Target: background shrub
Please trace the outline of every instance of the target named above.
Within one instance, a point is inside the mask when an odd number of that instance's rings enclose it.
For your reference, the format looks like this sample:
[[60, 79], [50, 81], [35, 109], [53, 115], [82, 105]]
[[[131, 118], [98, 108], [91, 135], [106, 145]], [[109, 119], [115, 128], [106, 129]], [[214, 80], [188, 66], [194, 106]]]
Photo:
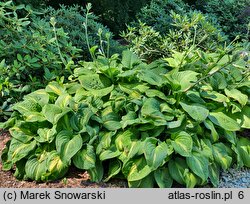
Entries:
[[[162, 34], [167, 33], [165, 32], [169, 30], [168, 29], [172, 28], [173, 19], [171, 16], [171, 11], [173, 11], [181, 15], [185, 14], [189, 9], [189, 6], [186, 4], [181, 0], [152, 0], [149, 4], [143, 7], [136, 15], [137, 19], [149, 26], [150, 26], [154, 29]], [[136, 23], [131, 24], [135, 26], [136, 26]]]
[[250, 39], [250, 35], [249, 31], [250, 27], [250, 1], [248, 0], [222, 0], [218, 1], [214, 0], [207, 0], [205, 1], [196, 1], [196, 7], [202, 11], [203, 12], [215, 17], [218, 21], [222, 29], [229, 37], [232, 41], [238, 34], [241, 38], [249, 40]]
[[1, 94], [0, 103], [0, 107], [11, 98], [14, 100], [13, 102], [20, 100], [24, 92], [29, 92], [45, 86], [47, 82], [54, 79], [58, 76], [63, 76], [67, 77], [70, 73], [69, 69], [64, 67], [71, 63], [79, 57], [79, 50], [70, 43], [67, 35], [62, 28], [56, 28], [53, 21], [53, 27], [50, 23], [50, 21], [42, 19], [28, 7], [23, 5], [15, 6], [10, 1], [5, 3], [0, 2], [0, 10], [1, 14], [0, 19], [0, 60], [1, 64], [0, 73], [0, 88]]
[[92, 3], [93, 7], [92, 10], [102, 24], [106, 25], [115, 35], [117, 38], [121, 31], [126, 29], [126, 24], [133, 20], [134, 20], [136, 14], [142, 6], [146, 5], [151, 0], [128, 0], [124, 1], [120, 0], [45, 0], [47, 1], [35, 0], [37, 1], [26, 0], [23, 2], [20, 0], [16, 0], [16, 2], [21, 3], [27, 3], [31, 4], [34, 8], [41, 8], [45, 6], [51, 6], [56, 9], [60, 8], [60, 4], [71, 6], [76, 4], [84, 8], [87, 3]]
[[227, 38], [216, 25], [213, 18], [205, 15], [200, 12], [191, 10], [183, 12], [182, 14], [176, 13], [173, 11], [161, 11], [166, 13], [164, 18], [169, 21], [163, 21], [164, 23], [162, 26], [154, 21], [155, 17], [154, 15], [151, 19], [150, 15], [146, 15], [146, 18], [141, 18], [145, 21], [140, 21], [140, 18], [138, 23], [132, 24], [132, 26], [128, 26], [128, 31], [123, 33], [123, 37], [129, 42], [129, 47], [142, 58], [150, 61], [161, 58], [161, 57], [165, 57], [171, 54], [173, 50], [181, 52], [189, 50], [191, 46], [201, 49], [205, 51], [214, 51], [217, 49], [222, 47], [227, 39]]
[[[54, 9], [53, 7], [49, 7], [44, 10], [44, 16], [43, 14], [44, 19], [48, 21], [52, 16], [55, 17], [58, 27], [62, 27], [66, 33], [68, 33], [69, 38], [73, 45], [83, 50], [83, 55], [86, 60], [90, 58], [89, 50], [88, 50], [84, 24], [86, 20], [86, 10], [81, 7], [77, 5], [73, 6], [68, 6], [60, 5], [59, 9]], [[100, 23], [97, 22], [98, 18], [92, 13], [89, 14], [87, 23], [88, 29], [88, 40], [91, 48], [92, 47], [101, 43], [103, 43], [107, 48], [107, 43], [109, 43], [111, 54], [116, 52], [117, 53], [121, 53], [121, 46], [113, 39], [113, 35], [106, 26], [104, 26]], [[107, 42], [107, 34], [109, 37], [109, 42]], [[101, 36], [97, 35], [101, 30]]]

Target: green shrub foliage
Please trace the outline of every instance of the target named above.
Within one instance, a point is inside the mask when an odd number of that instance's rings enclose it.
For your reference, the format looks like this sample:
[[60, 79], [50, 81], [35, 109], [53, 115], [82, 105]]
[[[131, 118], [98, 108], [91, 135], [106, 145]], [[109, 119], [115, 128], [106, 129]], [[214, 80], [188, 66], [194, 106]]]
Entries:
[[[70, 76], [70, 70], [64, 67], [70, 68], [69, 64], [79, 57], [79, 50], [70, 43], [67, 35], [62, 28], [57, 28], [54, 21], [47, 21], [39, 17], [38, 13], [34, 12], [29, 6], [20, 5], [16, 6], [10, 1], [6, 2], [0, 2], [0, 86], [0, 115], [7, 113], [10, 107], [7, 105], [10, 101], [14, 102], [20, 100], [23, 94], [45, 86], [46, 82], [53, 80], [58, 76]], [[2, 116], [0, 120], [4, 118]]]
[[220, 169], [227, 170], [234, 162], [239, 167], [245, 166], [250, 167], [250, 158], [249, 153], [250, 143], [249, 139], [237, 136], [236, 132], [250, 127], [250, 112], [249, 95], [250, 91], [249, 62], [246, 52], [228, 54], [228, 50], [214, 53], [207, 53], [190, 49], [188, 56], [185, 52], [175, 52], [171, 57], [165, 58], [161, 61], [155, 61], [150, 64], [143, 63], [138, 57], [130, 51], [124, 51], [121, 60], [116, 54], [109, 59], [102, 57], [93, 62], [79, 62], [79, 67], [75, 69], [69, 83], [52, 82], [43, 89], [38, 90], [24, 97], [24, 100], [14, 105], [14, 115], [1, 126], [9, 129], [12, 137], [2, 154], [3, 170], [9, 170], [15, 166], [15, 176], [20, 179], [30, 179], [40, 181], [53, 180], [64, 177], [71, 164], [80, 169], [88, 171], [92, 181], [97, 182], [102, 180], [107, 181], [113, 177], [125, 178], [128, 182], [129, 187], [171, 187], [174, 181], [187, 187], [206, 185], [209, 179], [214, 186], [218, 185]]
[[92, 11], [95, 15], [99, 17], [100, 22], [105, 25], [118, 37], [121, 31], [126, 29], [126, 24], [133, 20], [134, 20], [136, 14], [140, 9], [143, 5], [144, 6], [151, 1], [149, 0], [128, 0], [124, 1], [120, 0], [69, 0], [71, 1], [65, 0], [48, 0], [44, 1], [38, 0], [34, 1], [30, 0], [25, 0], [24, 2], [21, 0], [16, 0], [16, 2], [21, 3], [27, 3], [31, 5], [35, 8], [43, 8], [46, 6], [51, 6], [56, 9], [60, 8], [60, 5], [67, 5], [69, 6], [78, 5], [84, 8], [87, 3], [92, 3], [93, 7]]
[[[188, 5], [186, 4], [181, 0], [152, 0], [149, 4], [145, 6], [138, 12], [136, 16], [139, 21], [146, 23], [146, 25], [153, 27], [154, 29], [162, 34], [166, 33], [169, 29], [173, 28], [173, 19], [171, 16], [171, 11], [172, 11], [178, 14], [183, 15], [190, 9]], [[131, 25], [135, 26], [139, 24], [138, 23], [134, 23]]]
[[97, 15], [98, 15], [100, 19], [103, 24], [108, 26], [112, 32], [114, 32], [117, 36], [121, 33], [120, 32], [126, 29], [126, 24], [127, 24], [133, 20], [134, 20], [136, 14], [140, 9], [143, 6], [149, 2], [151, 1], [149, 0], [125, 0], [127, 1], [121, 0], [88, 0], [86, 1], [92, 3], [93, 7], [93, 12]]
[[232, 41], [238, 34], [242, 39], [246, 39], [249, 40], [250, 38], [250, 32], [249, 34], [250, 26], [250, 1], [248, 0], [224, 0], [220, 1], [212, 0], [208, 0], [204, 1], [196, 1], [196, 4], [199, 9], [203, 11], [203, 12], [215, 17], [218, 21], [222, 29], [230, 38]]
[[[86, 23], [86, 14], [85, 10], [81, 7], [76, 5], [69, 7], [61, 5], [59, 9], [55, 9], [51, 7], [45, 9], [44, 12], [45, 12], [44, 17], [48, 21], [52, 16], [55, 17], [58, 27], [62, 27], [66, 33], [68, 33], [69, 38], [73, 45], [83, 50], [83, 55], [85, 59], [90, 58], [86, 39], [84, 23]], [[100, 23], [97, 22], [97, 17], [91, 12], [88, 16], [88, 20], [87, 24], [88, 28], [88, 41], [91, 48], [96, 45], [100, 45], [101, 43], [105, 43], [105, 47], [109, 46], [111, 54], [113, 53], [117, 53], [121, 52], [121, 46], [117, 42], [112, 39], [112, 33], [105, 27]], [[107, 42], [107, 36], [109, 36], [109, 42]], [[100, 36], [97, 32], [101, 32]]]
[[173, 50], [181, 52], [183, 51], [187, 51], [191, 46], [202, 49], [202, 50], [211, 52], [223, 47], [225, 42], [228, 39], [222, 34], [220, 29], [216, 27], [212, 19], [205, 15], [200, 12], [196, 11], [189, 10], [182, 14], [176, 13], [173, 11], [163, 11], [167, 17], [166, 16], [163, 24], [156, 22], [150, 22], [150, 18], [152, 21], [155, 17], [151, 18], [152, 17], [143, 18], [144, 21], [140, 21], [139, 25], [135, 24], [132, 26], [128, 26], [128, 30], [121, 35], [129, 42], [129, 48], [142, 58], [148, 60], [146, 61], [151, 61], [165, 56], [169, 56]]

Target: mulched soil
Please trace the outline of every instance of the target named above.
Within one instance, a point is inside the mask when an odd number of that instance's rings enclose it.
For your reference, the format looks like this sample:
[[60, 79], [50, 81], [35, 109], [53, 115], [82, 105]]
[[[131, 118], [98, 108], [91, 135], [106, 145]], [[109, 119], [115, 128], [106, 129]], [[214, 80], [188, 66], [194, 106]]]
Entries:
[[[75, 168], [71, 168], [69, 171], [68, 175], [66, 175], [64, 179], [59, 180], [51, 182], [41, 183], [40, 183], [33, 181], [20, 181], [16, 179], [13, 175], [14, 171], [3, 171], [2, 168], [2, 164], [0, 159], [0, 188], [126, 188], [127, 186], [126, 182], [124, 181], [118, 180], [114, 180], [110, 182], [106, 183], [94, 183], [89, 180], [89, 176], [87, 172], [81, 171]], [[0, 155], [5, 146], [5, 145], [10, 138], [10, 135], [6, 132], [5, 132], [0, 129]]]

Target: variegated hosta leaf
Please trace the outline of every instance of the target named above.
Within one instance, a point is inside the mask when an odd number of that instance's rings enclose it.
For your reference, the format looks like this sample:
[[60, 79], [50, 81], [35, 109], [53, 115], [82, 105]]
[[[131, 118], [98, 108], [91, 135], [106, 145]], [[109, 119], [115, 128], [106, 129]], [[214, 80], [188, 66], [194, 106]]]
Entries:
[[173, 139], [172, 144], [175, 151], [176, 152], [185, 157], [187, 157], [191, 156], [191, 152], [193, 147], [193, 141], [191, 136], [187, 133], [183, 131], [182, 132], [175, 134], [172, 135]]
[[56, 137], [56, 149], [60, 156], [63, 162], [67, 164], [70, 163], [71, 158], [80, 150], [83, 144], [83, 142], [81, 136], [82, 135], [75, 135], [70, 131], [61, 131]]

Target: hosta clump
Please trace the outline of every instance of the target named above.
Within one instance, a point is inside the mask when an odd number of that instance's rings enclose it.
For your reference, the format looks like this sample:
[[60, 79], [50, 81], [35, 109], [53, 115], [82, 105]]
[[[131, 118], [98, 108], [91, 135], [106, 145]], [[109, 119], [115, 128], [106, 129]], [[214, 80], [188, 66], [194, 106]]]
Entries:
[[2, 153], [3, 170], [9, 170], [15, 166], [16, 170], [15, 175], [21, 179], [31, 179], [39, 181], [53, 180], [63, 177], [67, 172], [69, 166], [73, 165], [80, 169], [88, 171], [92, 181], [98, 182], [102, 180], [107, 181], [113, 177], [126, 178], [130, 187], [171, 187], [176, 182], [187, 187], [205, 185], [209, 180], [214, 186], [218, 186], [220, 169], [226, 170], [235, 162], [238, 167], [246, 166], [250, 168], [250, 157], [249, 153], [250, 143], [249, 139], [237, 136], [235, 132], [245, 128], [250, 128], [249, 85], [249, 69], [247, 59], [230, 55], [225, 52], [207, 54], [201, 51], [185, 53], [175, 52], [172, 57], [164, 59], [163, 62], [156, 61], [150, 64], [145, 64], [134, 54], [129, 51], [124, 51], [121, 61], [115, 54], [111, 59], [100, 57], [94, 62], [79, 62], [79, 67], [74, 70], [74, 74], [70, 78], [71, 82], [66, 84], [52, 82], [44, 89], [38, 90], [24, 97], [24, 101], [17, 103], [14, 107], [15, 111], [10, 119], [4, 124], [4, 128], [9, 128], [12, 138]]

